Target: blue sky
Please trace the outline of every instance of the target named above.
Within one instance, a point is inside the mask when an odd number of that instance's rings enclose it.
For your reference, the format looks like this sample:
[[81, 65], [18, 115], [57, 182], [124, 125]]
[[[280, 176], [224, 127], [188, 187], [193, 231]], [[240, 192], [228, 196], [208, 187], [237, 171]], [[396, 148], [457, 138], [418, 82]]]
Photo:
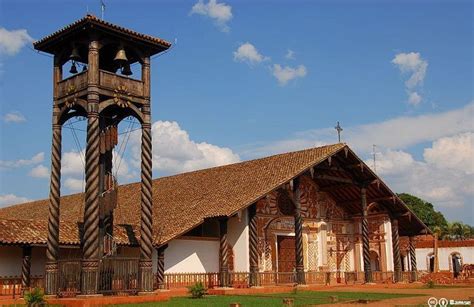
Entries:
[[[377, 171], [396, 192], [410, 192], [430, 201], [449, 218], [474, 224], [474, 175], [473, 6], [471, 1], [237, 1], [121, 1], [105, 0], [107, 21], [175, 42], [171, 51], [152, 60], [152, 107], [154, 142], [154, 177], [290, 151], [338, 141], [334, 126], [339, 120], [344, 129], [341, 137], [371, 166], [372, 143], [377, 145]], [[31, 199], [47, 198], [49, 189], [48, 174], [50, 162], [52, 86], [52, 58], [32, 51], [32, 41], [43, 37], [85, 15], [87, 11], [100, 16], [100, 1], [3, 1], [0, 5], [0, 95], [1, 104], [0, 206]], [[81, 160], [70, 130], [64, 129], [63, 194], [82, 190]], [[133, 133], [123, 155], [119, 176], [121, 183], [137, 180], [138, 133]], [[83, 146], [86, 134], [77, 132]], [[76, 128], [85, 129], [84, 123], [75, 123]], [[125, 123], [119, 128], [123, 131], [129, 127]]]

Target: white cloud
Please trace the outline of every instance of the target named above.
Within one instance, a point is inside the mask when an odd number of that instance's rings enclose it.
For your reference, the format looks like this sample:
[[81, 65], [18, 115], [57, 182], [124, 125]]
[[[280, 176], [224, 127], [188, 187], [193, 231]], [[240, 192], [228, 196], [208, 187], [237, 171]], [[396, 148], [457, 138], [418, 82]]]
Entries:
[[25, 29], [13, 30], [10, 31], [0, 26], [0, 55], [9, 55], [11, 56], [17, 54], [25, 45], [33, 42], [34, 40], [27, 32]]
[[64, 186], [71, 192], [84, 192], [85, 186], [85, 181], [81, 179], [78, 179], [69, 177], [64, 180]]
[[29, 173], [29, 176], [37, 178], [49, 178], [50, 175], [49, 170], [47, 167], [41, 164], [32, 169]]
[[219, 28], [222, 32], [228, 32], [230, 28], [228, 27], [227, 22], [231, 20], [233, 16], [232, 13], [232, 8], [230, 5], [223, 3], [218, 3], [217, 0], [210, 0], [206, 4], [203, 0], [199, 0], [192, 8], [190, 14], [196, 14], [206, 16], [213, 19], [215, 23]]
[[468, 132], [449, 137], [444, 137], [437, 140], [433, 143], [432, 148], [426, 148], [424, 151], [424, 159], [430, 164], [440, 168], [444, 168], [471, 175], [474, 175], [474, 132]]
[[82, 175], [85, 171], [85, 151], [83, 150], [80, 152], [75, 151], [67, 152], [63, 153], [61, 162], [62, 164], [61, 173], [67, 175]]
[[235, 61], [244, 62], [248, 63], [250, 65], [257, 64], [270, 58], [266, 57], [259, 53], [255, 46], [248, 42], [245, 43], [241, 45], [240, 45], [238, 49], [236, 49], [238, 50], [233, 52]]
[[422, 97], [416, 92], [411, 92], [410, 94], [409, 92], [408, 102], [412, 105], [416, 106], [417, 105], [422, 101]]
[[285, 57], [287, 59], [294, 60], [295, 58], [295, 52], [292, 50], [288, 49], [286, 54]]
[[396, 65], [403, 74], [410, 74], [410, 77], [405, 81], [405, 85], [407, 89], [408, 95], [408, 102], [412, 105], [418, 105], [422, 100], [421, 95], [413, 90], [418, 86], [422, 85], [426, 75], [426, 71], [428, 66], [428, 62], [426, 60], [422, 59], [420, 53], [411, 52], [409, 53], [402, 53], [396, 54], [394, 58], [392, 59], [392, 63]]
[[16, 204], [23, 203], [31, 201], [31, 200], [25, 197], [21, 197], [13, 194], [0, 194], [0, 208], [3, 207], [7, 207], [7, 206]]
[[[391, 119], [384, 121], [349, 127], [345, 127], [342, 136], [342, 141], [346, 142], [358, 152], [369, 153], [372, 149], [372, 145], [376, 144], [381, 150], [389, 148], [403, 149], [413, 145], [425, 142], [432, 142], [443, 137], [452, 136], [456, 134], [474, 131], [474, 101], [461, 108], [441, 113], [435, 113], [416, 116], [404, 116]], [[244, 155], [252, 158], [276, 153], [302, 149], [312, 147], [323, 144], [334, 143], [337, 141], [337, 135], [334, 128], [324, 128], [320, 129], [308, 130], [299, 132], [288, 138], [252, 147], [245, 151]]]
[[[203, 142], [199, 143], [191, 140], [188, 133], [179, 126], [177, 122], [163, 121], [157, 121], [152, 125], [153, 147], [153, 169], [159, 172], [154, 177], [184, 172], [233, 163], [240, 161], [239, 156], [231, 151], [231, 149], [210, 144]], [[139, 145], [140, 137], [139, 133], [135, 133], [132, 138], [133, 149], [132, 147], [134, 159], [133, 164], [137, 169], [140, 164], [140, 147]]]
[[27, 121], [26, 120], [26, 119], [21, 113], [17, 111], [13, 111], [4, 115], [3, 120], [8, 123], [11, 122], [18, 123]]
[[278, 64], [274, 64], [273, 67], [272, 71], [273, 75], [278, 81], [281, 86], [284, 86], [290, 81], [297, 78], [301, 78], [305, 77], [307, 73], [307, 69], [304, 65], [300, 65], [297, 67], [284, 66], [284, 67]]
[[15, 168], [26, 166], [33, 165], [43, 162], [44, 158], [44, 152], [40, 152], [32, 157], [31, 159], [24, 159], [5, 161], [7, 160], [0, 160], [0, 170], [10, 169]]

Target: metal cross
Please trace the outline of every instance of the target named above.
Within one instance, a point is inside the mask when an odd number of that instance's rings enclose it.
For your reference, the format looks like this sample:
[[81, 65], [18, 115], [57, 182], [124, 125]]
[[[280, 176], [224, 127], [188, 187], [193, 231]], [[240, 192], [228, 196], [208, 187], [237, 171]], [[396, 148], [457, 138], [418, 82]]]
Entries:
[[340, 144], [341, 140], [341, 133], [343, 130], [343, 129], [340, 125], [339, 121], [338, 121], [336, 126], [335, 127], [336, 130], [338, 134], [338, 141]]

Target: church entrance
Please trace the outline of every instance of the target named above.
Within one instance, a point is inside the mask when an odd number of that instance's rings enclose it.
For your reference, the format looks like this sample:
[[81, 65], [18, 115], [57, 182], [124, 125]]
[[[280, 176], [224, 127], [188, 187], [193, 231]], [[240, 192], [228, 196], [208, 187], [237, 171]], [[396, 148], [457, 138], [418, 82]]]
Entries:
[[294, 272], [296, 264], [295, 255], [295, 236], [277, 236], [278, 248], [278, 272]]

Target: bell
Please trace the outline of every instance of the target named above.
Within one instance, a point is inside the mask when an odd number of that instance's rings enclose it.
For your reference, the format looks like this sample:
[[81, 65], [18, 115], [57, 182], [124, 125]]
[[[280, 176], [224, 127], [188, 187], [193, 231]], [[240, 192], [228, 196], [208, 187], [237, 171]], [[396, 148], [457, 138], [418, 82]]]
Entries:
[[69, 72], [72, 74], [74, 74], [78, 73], [77, 68], [75, 64], [75, 62], [73, 62]]
[[72, 50], [71, 55], [70, 54], [69, 59], [75, 61], [79, 61], [80, 59], [80, 57], [77, 47], [74, 46]]
[[133, 74], [130, 68], [130, 64], [126, 63], [123, 67], [121, 73], [126, 76], [129, 76]]
[[123, 47], [119, 47], [121, 48], [118, 50], [114, 59], [114, 61], [118, 63], [119, 64], [123, 64], [128, 61], [125, 51]]

